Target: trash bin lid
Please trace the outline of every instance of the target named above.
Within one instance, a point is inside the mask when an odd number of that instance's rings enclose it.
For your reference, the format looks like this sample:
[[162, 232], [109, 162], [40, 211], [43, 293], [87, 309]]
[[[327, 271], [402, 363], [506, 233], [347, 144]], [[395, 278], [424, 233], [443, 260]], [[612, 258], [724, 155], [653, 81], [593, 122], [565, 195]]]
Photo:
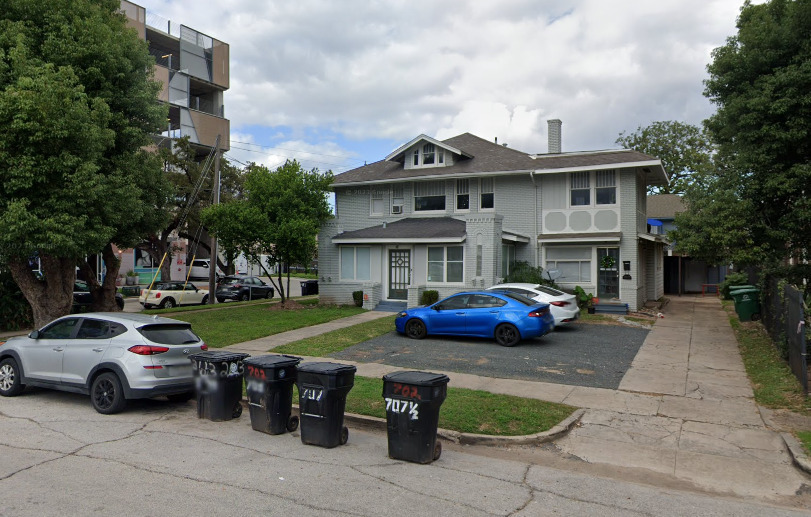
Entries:
[[245, 365], [250, 365], [262, 368], [279, 368], [298, 364], [302, 360], [300, 357], [278, 354], [271, 355], [255, 356], [249, 358], [244, 361]]
[[250, 354], [217, 350], [213, 351], [204, 351], [189, 355], [189, 358], [200, 361], [220, 361], [229, 362], [242, 360], [250, 356]]
[[432, 387], [446, 384], [450, 381], [448, 375], [418, 371], [400, 371], [382, 376], [384, 382], [397, 382], [403, 384]]
[[750, 288], [739, 289], [735, 291], [734, 290], [734, 294], [744, 294], [759, 293], [759, 289], [755, 287], [748, 287]]
[[348, 372], [356, 372], [357, 368], [355, 366], [328, 362], [310, 362], [306, 363], [298, 364], [298, 370], [302, 372], [318, 374], [336, 374]]

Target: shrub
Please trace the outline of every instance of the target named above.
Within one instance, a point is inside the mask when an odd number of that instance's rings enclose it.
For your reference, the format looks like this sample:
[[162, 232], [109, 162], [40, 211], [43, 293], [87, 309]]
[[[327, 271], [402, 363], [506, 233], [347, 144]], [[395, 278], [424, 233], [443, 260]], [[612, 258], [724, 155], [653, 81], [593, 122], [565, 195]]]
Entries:
[[576, 298], [578, 307], [582, 310], [589, 307], [592, 303], [593, 295], [592, 293], [586, 293], [584, 289], [580, 286], [576, 286], [573, 292]]
[[543, 276], [543, 268], [539, 266], [535, 267], [531, 266], [527, 261], [515, 261], [510, 268], [510, 272], [503, 280], [504, 283], [530, 283], [551, 286], [557, 288], [556, 283]]
[[0, 330], [17, 330], [33, 327], [33, 318], [32, 309], [9, 272], [0, 270]]
[[421, 305], [427, 306], [437, 302], [439, 298], [439, 293], [435, 290], [427, 290], [422, 292], [420, 300]]
[[359, 291], [354, 291], [352, 294], [353, 300], [356, 306], [358, 307], [362, 307], [363, 305], [363, 291], [361, 290], [357, 290]]
[[729, 273], [726, 277], [724, 281], [718, 286], [724, 299], [731, 300], [730, 289], [731, 286], [740, 285], [744, 285], [748, 284], [748, 274], [741, 272], [734, 273]]

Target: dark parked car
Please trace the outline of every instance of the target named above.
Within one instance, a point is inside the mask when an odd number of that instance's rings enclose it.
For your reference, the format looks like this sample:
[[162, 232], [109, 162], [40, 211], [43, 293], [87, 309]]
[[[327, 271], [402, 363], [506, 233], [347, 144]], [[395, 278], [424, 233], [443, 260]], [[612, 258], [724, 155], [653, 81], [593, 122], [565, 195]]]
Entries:
[[[93, 301], [88, 284], [84, 281], [80, 280], [75, 280], [74, 284], [73, 299], [73, 312], [78, 312], [88, 308], [91, 306]], [[124, 301], [123, 297], [120, 293], [116, 293], [115, 296], [116, 304], [122, 311], [124, 307]]]
[[186, 322], [138, 314], [88, 313], [60, 318], [26, 336], [12, 337], [6, 341], [0, 340], [0, 397], [19, 395], [28, 385], [90, 395], [92, 405], [100, 414], [111, 414], [123, 410], [127, 400], [160, 396], [165, 396], [174, 401], [187, 401], [194, 395], [194, 379], [189, 355], [208, 348]]
[[414, 339], [421, 339], [430, 334], [441, 335], [471, 336], [495, 339], [499, 345], [511, 347], [523, 339], [543, 336], [554, 329], [555, 325], [548, 303], [539, 302], [518, 294], [507, 292], [485, 291], [474, 291], [458, 293], [429, 306], [409, 309], [399, 313], [395, 321], [396, 331]]
[[226, 300], [233, 300], [246, 301], [255, 299], [270, 298], [274, 296], [274, 291], [273, 287], [268, 285], [258, 277], [244, 276], [227, 276], [220, 280], [217, 286], [215, 295], [218, 302], [223, 302]]

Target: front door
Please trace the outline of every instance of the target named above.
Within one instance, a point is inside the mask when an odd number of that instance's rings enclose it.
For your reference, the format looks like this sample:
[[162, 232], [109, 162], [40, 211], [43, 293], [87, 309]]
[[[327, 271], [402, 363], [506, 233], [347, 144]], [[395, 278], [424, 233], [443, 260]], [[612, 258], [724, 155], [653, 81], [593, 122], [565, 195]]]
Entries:
[[389, 299], [398, 300], [408, 300], [408, 287], [410, 284], [410, 275], [411, 271], [410, 262], [410, 250], [402, 250], [396, 249], [394, 250], [389, 250], [389, 284], [388, 295]]
[[606, 299], [619, 298], [619, 248], [597, 248], [598, 271], [597, 294], [597, 298]]

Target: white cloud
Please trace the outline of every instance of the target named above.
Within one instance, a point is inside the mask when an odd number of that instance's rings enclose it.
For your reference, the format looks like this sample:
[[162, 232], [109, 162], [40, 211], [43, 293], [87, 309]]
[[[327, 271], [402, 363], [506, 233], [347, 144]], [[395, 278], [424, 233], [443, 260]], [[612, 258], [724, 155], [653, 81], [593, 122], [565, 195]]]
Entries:
[[535, 152], [546, 151], [546, 118], [561, 118], [564, 123], [564, 151], [613, 147], [617, 134], [657, 120], [675, 119], [697, 124], [713, 110], [701, 93], [711, 50], [733, 35], [741, 0], [625, 0], [617, 3], [600, 0], [503, 0], [499, 2], [404, 0], [353, 1], [301, 0], [290, 2], [255, 0], [225, 0], [202, 7], [190, 0], [140, 0], [146, 8], [231, 44], [231, 88], [226, 95], [227, 112], [234, 130], [250, 126], [285, 126], [333, 131], [351, 141], [379, 138], [407, 141], [422, 132], [442, 138], [468, 131], [487, 139], [497, 136], [515, 148]]

